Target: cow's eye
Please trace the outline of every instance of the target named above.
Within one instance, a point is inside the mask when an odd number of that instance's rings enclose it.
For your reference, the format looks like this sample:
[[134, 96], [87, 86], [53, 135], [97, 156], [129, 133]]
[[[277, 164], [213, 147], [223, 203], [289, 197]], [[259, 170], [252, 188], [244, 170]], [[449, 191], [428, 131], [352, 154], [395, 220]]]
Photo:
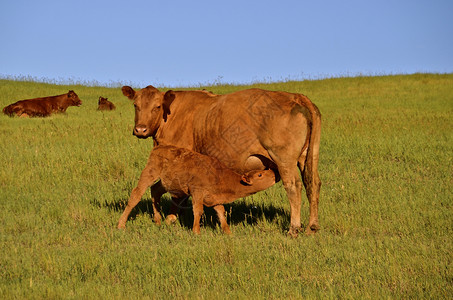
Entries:
[[261, 172], [259, 175], [258, 173], [258, 177], [262, 177], [262, 176]]

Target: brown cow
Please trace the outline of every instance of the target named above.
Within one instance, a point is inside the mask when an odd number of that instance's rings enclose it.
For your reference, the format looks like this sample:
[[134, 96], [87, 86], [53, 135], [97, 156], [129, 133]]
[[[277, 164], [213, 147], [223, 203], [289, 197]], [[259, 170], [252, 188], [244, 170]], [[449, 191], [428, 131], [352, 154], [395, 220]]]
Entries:
[[18, 101], [3, 108], [3, 113], [12, 117], [15, 115], [23, 117], [45, 117], [50, 115], [53, 113], [58, 113], [65, 112], [69, 106], [80, 106], [82, 102], [74, 91], [70, 90], [67, 94], [38, 98], [24, 100]]
[[98, 110], [115, 110], [116, 108], [114, 104], [112, 102], [108, 101], [108, 98], [104, 98], [100, 96], [98, 102]]
[[171, 90], [164, 93], [151, 86], [135, 91], [130, 86], [123, 86], [122, 93], [134, 102], [135, 110], [135, 126], [132, 133], [139, 138], [153, 137], [155, 144], [166, 144], [173, 145], [217, 158], [228, 167], [240, 173], [252, 170], [270, 168], [280, 175], [290, 202], [291, 216], [290, 235], [296, 236], [301, 226], [300, 216], [302, 184], [304, 184], [310, 208], [310, 215], [306, 233], [311, 233], [319, 230], [318, 205], [321, 182], [319, 177], [318, 168], [321, 127], [321, 116], [317, 107], [304, 95], [284, 92], [277, 92], [258, 89], [249, 89], [224, 95], [212, 96], [204, 92], [190, 91], [180, 92]]
[[[193, 233], [200, 234], [200, 218], [203, 212], [203, 205], [215, 208], [223, 231], [227, 234], [231, 233], [227, 223], [223, 204], [230, 203], [241, 197], [245, 197], [272, 186], [276, 180], [275, 173], [271, 170], [257, 170], [241, 175], [221, 164], [217, 159], [188, 150], [171, 146], [165, 146], [161, 145], [154, 148], [151, 153], [146, 166], [142, 172], [137, 187], [133, 189], [127, 205], [118, 223], [118, 228], [123, 228], [131, 211], [138, 203], [148, 187], [152, 185], [154, 220], [160, 224], [161, 217], [158, 208], [160, 196], [167, 192], [176, 197], [192, 196], [192, 202], [194, 218]], [[161, 180], [155, 183], [157, 179]]]

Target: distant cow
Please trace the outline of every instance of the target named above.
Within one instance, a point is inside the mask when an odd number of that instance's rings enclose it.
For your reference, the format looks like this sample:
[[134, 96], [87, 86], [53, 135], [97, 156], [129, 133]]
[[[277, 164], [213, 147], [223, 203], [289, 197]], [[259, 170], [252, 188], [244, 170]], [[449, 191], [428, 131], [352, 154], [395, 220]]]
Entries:
[[82, 102], [74, 91], [70, 90], [67, 94], [38, 98], [36, 98], [18, 101], [3, 108], [3, 113], [12, 117], [15, 115], [23, 117], [45, 117], [50, 115], [53, 113], [58, 113], [65, 112], [69, 106], [80, 106]]
[[135, 107], [135, 125], [132, 133], [139, 138], [152, 137], [155, 145], [170, 144], [216, 158], [228, 167], [239, 173], [244, 173], [253, 170], [270, 168], [280, 175], [290, 203], [291, 220], [288, 234], [297, 236], [301, 226], [301, 193], [304, 185], [309, 203], [309, 219], [306, 232], [310, 234], [319, 230], [318, 207], [321, 182], [318, 171], [319, 151], [321, 132], [321, 115], [317, 107], [305, 95], [278, 91], [270, 91], [259, 89], [249, 89], [222, 95], [215, 95], [199, 91], [172, 91], [162, 92], [152, 86], [136, 91], [125, 85], [121, 92], [132, 101]]
[[200, 218], [203, 212], [203, 205], [215, 208], [223, 231], [227, 234], [231, 233], [226, 220], [223, 204], [232, 202], [238, 198], [247, 196], [268, 188], [276, 182], [275, 173], [271, 170], [258, 170], [250, 171], [242, 175], [231, 170], [214, 158], [185, 149], [162, 145], [154, 148], [151, 153], [146, 166], [141, 174], [137, 187], [133, 189], [127, 205], [118, 223], [118, 228], [123, 228], [131, 211], [138, 203], [148, 187], [152, 185], [154, 220], [160, 224], [161, 218], [158, 207], [159, 199], [164, 193], [168, 192], [175, 197], [182, 197], [191, 195], [194, 215], [193, 233], [200, 234]]
[[100, 96], [99, 98], [98, 105], [98, 110], [115, 110], [116, 108], [115, 106], [112, 102], [108, 101], [108, 98], [104, 98]]

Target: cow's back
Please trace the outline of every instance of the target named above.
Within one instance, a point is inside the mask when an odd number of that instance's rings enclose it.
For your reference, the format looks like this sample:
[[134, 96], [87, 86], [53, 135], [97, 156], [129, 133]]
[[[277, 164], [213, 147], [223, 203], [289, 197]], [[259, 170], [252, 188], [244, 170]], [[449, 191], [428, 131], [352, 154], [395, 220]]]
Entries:
[[[307, 135], [307, 124], [310, 118], [310, 111], [295, 101], [296, 95], [284, 92], [273, 92], [257, 89], [250, 89], [230, 94], [219, 96], [217, 102], [212, 104], [207, 110], [197, 112], [194, 118], [194, 151], [202, 153], [217, 158], [229, 167], [241, 172], [248, 171], [247, 160], [253, 155], [263, 157], [268, 161], [273, 161], [269, 151], [276, 147], [292, 147], [295, 156], [300, 154]], [[288, 140], [293, 142], [288, 146]]]
[[[269, 154], [273, 147], [287, 147], [287, 138], [294, 141], [290, 145], [295, 156], [300, 154], [308, 135], [307, 126], [310, 121], [310, 110], [296, 100], [301, 95], [282, 92], [275, 92], [258, 89], [249, 89], [225, 95], [209, 96], [201, 92], [175, 92], [177, 96], [171, 105], [171, 112], [167, 120], [162, 122], [157, 132], [155, 140], [160, 144], [166, 144], [188, 149], [216, 158], [229, 167], [240, 173], [257, 168], [270, 167], [273, 159]], [[256, 161], [250, 160], [250, 156], [261, 157], [257, 166]]]
[[29, 99], [27, 100], [21, 100], [14, 103], [4, 108], [4, 112], [9, 114], [11, 117], [14, 113], [18, 116], [24, 115], [31, 116], [47, 116], [51, 114], [49, 104], [46, 100], [36, 99]]

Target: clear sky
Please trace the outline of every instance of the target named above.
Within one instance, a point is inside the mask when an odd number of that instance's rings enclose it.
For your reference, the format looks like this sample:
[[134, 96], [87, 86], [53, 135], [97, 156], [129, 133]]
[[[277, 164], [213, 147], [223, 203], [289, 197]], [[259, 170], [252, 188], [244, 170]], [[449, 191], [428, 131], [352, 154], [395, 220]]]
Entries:
[[422, 72], [453, 73], [453, 0], [327, 0], [323, 1], [289, 0], [270, 1], [262, 0], [196, 1], [171, 0], [163, 1], [129, 0], [79, 0], [75, 1], [57, 0], [0, 0], [0, 76], [30, 76], [57, 80], [68, 79], [99, 82], [105, 84], [116, 82], [128, 83], [141, 87], [150, 84], [161, 86], [195, 85], [218, 82], [245, 83], [256, 81], [275, 81], [289, 79], [313, 79], [325, 77], [363, 74], [372, 75]]

